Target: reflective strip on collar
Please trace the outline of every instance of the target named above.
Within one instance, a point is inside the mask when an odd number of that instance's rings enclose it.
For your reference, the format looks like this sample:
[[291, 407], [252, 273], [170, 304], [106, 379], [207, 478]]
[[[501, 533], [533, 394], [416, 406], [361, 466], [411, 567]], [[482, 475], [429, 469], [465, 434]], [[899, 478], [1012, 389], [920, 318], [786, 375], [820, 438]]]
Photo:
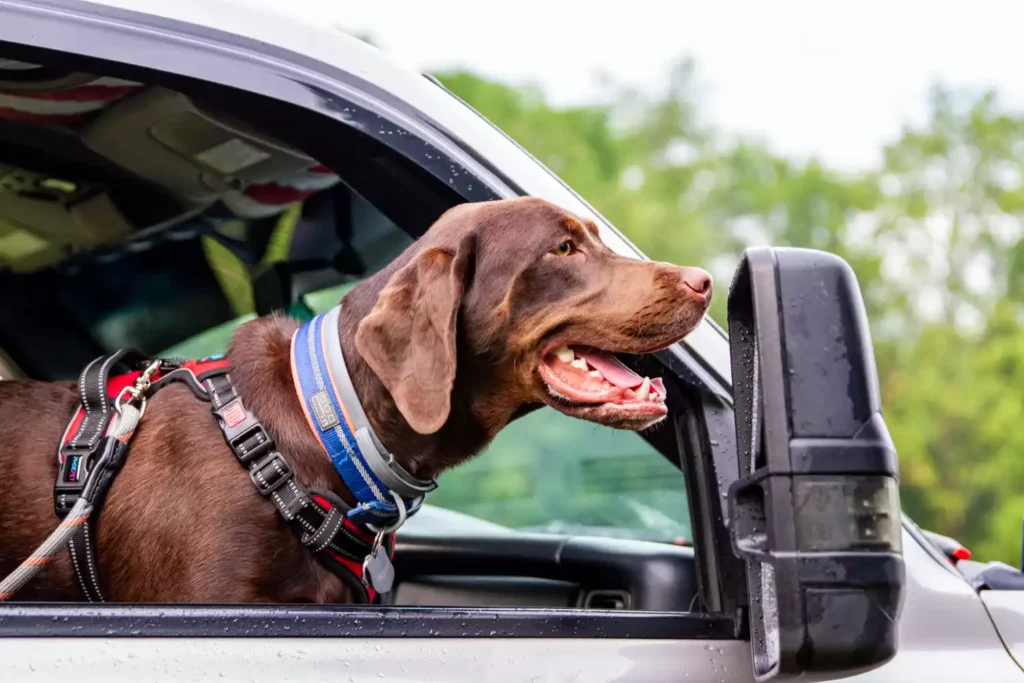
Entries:
[[325, 313], [323, 325], [326, 332], [322, 336], [323, 344], [329, 375], [343, 405], [347, 409], [351, 428], [364, 458], [371, 469], [386, 486], [403, 498], [416, 498], [436, 488], [436, 481], [417, 478], [402, 467], [380, 442], [371, 426], [358, 398], [345, 362], [339, 334], [330, 334], [331, 330], [340, 330], [341, 304]]
[[[301, 326], [292, 338], [291, 351], [292, 372], [298, 395], [310, 428], [331, 460], [346, 486], [359, 503], [348, 512], [347, 516], [354, 521], [382, 526], [399, 518], [398, 509], [389, 489], [367, 463], [359, 442], [353, 434], [353, 423], [327, 366], [324, 338], [338, 338], [337, 316], [333, 318], [334, 326], [325, 326], [326, 314], [321, 314]], [[418, 501], [405, 501], [407, 508], [413, 507]]]

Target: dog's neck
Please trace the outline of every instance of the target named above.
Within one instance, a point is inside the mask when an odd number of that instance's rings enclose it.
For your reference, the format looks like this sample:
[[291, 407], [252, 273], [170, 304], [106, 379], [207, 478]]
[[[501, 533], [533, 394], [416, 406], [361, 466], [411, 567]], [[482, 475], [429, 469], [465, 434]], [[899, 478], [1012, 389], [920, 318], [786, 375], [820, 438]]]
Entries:
[[456, 379], [456, 386], [452, 392], [450, 417], [442, 429], [433, 434], [423, 435], [412, 429], [400, 412], [390, 394], [360, 354], [355, 343], [356, 330], [361, 320], [369, 314], [376, 299], [376, 292], [369, 282], [346, 295], [341, 313], [339, 334], [346, 364], [364, 410], [380, 441], [410, 473], [421, 478], [432, 478], [445, 469], [461, 462], [478, 451], [490, 438], [480, 423], [473, 406], [468, 404], [468, 392], [463, 391]]
[[[280, 451], [288, 458], [300, 479], [311, 486], [327, 488], [353, 502], [339, 475], [308, 426], [296, 393], [291, 367], [291, 340], [300, 323], [280, 315], [253, 320], [238, 329], [228, 353], [234, 382], [247, 407], [258, 416], [275, 440]], [[354, 335], [359, 322], [373, 306], [355, 291], [346, 298], [339, 324], [342, 349], [352, 381], [371, 426], [383, 444], [407, 471], [419, 478], [430, 478], [477, 452], [493, 435], [481, 425], [461, 391], [452, 392], [452, 417], [439, 432], [429, 435], [416, 433], [404, 419], [385, 388], [355, 348]]]

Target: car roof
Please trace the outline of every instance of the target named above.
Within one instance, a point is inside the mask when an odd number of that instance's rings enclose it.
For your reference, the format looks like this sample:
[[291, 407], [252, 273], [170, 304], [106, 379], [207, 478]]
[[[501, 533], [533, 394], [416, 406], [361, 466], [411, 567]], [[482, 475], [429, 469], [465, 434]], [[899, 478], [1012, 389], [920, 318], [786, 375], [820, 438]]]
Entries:
[[332, 65], [399, 97], [443, 124], [459, 123], [458, 132], [473, 137], [474, 129], [481, 127], [481, 122], [472, 120], [478, 117], [452, 97], [439, 97], [439, 87], [413, 67], [404, 63], [374, 46], [339, 29], [330, 27], [310, 16], [288, 11], [288, 3], [281, 3], [281, 8], [269, 7], [240, 0], [176, 0], [172, 2], [153, 2], [149, 0], [45, 0], [48, 5], [72, 9], [90, 5], [106, 7], [230, 33]]

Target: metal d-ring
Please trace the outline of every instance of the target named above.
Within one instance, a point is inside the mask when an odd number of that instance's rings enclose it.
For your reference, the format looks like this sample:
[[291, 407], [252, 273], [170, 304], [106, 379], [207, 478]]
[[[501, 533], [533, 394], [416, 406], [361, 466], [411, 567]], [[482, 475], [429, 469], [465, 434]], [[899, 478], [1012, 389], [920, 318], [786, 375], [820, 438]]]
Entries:
[[393, 533], [403, 526], [407, 519], [407, 510], [404, 500], [398, 494], [393, 491], [388, 491], [394, 500], [399, 512], [399, 518], [397, 522], [391, 526], [379, 529], [373, 525], [366, 523], [367, 528], [372, 531], [380, 537], [382, 537], [387, 534]]

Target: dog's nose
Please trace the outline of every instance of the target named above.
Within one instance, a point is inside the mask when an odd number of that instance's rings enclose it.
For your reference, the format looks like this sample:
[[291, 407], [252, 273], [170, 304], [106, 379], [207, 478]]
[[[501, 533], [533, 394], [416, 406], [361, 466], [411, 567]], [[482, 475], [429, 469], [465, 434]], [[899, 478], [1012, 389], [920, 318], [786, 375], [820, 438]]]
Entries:
[[710, 274], [703, 269], [692, 267], [683, 268], [682, 279], [683, 283], [689, 288], [698, 294], [707, 297], [711, 296], [712, 286], [712, 279]]

